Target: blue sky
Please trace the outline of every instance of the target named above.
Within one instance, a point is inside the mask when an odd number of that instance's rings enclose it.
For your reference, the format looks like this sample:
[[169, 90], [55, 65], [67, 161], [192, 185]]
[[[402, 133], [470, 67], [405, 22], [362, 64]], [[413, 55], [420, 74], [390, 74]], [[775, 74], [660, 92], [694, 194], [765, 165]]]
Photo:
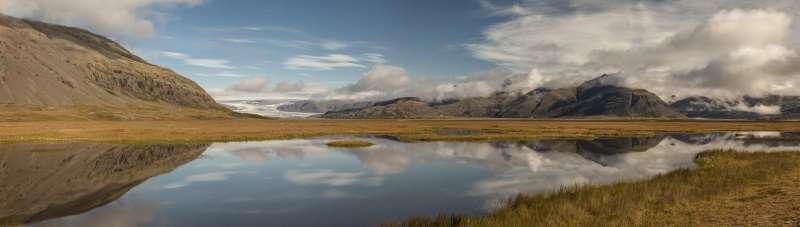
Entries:
[[404, 96], [441, 99], [487, 96], [499, 91], [524, 93], [539, 87], [555, 88], [575, 85], [603, 74], [614, 74], [616, 85], [646, 89], [666, 99], [698, 95], [737, 100], [744, 95], [800, 95], [800, 31], [800, 0], [606, 0], [299, 0], [78, 0], [63, 1], [43, 0], [0, 0], [0, 13], [84, 28], [113, 38], [149, 61], [170, 68], [196, 81], [218, 99], [261, 98], [364, 99], [378, 100]]
[[[226, 87], [236, 83], [243, 77], [263, 76], [273, 82], [302, 80], [311, 83], [329, 84], [335, 86], [353, 82], [369, 70], [373, 62], [365, 62], [369, 55], [382, 55], [385, 63], [402, 67], [412, 75], [424, 75], [430, 77], [450, 77], [475, 73], [492, 69], [494, 64], [474, 57], [463, 45], [480, 39], [483, 28], [497, 22], [498, 18], [487, 16], [478, 1], [383, 1], [361, 0], [327, 1], [304, 1], [214, 0], [192, 7], [176, 7], [167, 9], [170, 15], [168, 21], [157, 24], [157, 36], [149, 39], [129, 41], [127, 45], [154, 63], [171, 68], [208, 88]], [[303, 68], [291, 68], [285, 64], [287, 60], [300, 55], [317, 56], [327, 56], [332, 54], [348, 55], [360, 61], [354, 63], [361, 66], [346, 66], [327, 69]], [[193, 58], [226, 60], [229, 67], [205, 67], [187, 64], [182, 60], [164, 56], [161, 52], [173, 52], [185, 54]]]

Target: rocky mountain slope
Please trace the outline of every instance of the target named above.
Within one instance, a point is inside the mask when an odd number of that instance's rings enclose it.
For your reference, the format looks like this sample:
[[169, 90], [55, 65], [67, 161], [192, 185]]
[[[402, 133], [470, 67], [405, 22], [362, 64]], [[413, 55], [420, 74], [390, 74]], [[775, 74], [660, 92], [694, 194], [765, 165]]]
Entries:
[[445, 113], [431, 106], [419, 98], [407, 97], [382, 102], [378, 102], [362, 108], [350, 109], [339, 111], [334, 111], [328, 112], [322, 115], [323, 118], [350, 119], [419, 119], [442, 118], [447, 116]]
[[378, 103], [362, 108], [339, 111], [331, 111], [321, 116], [325, 118], [410, 118], [475, 117], [526, 118], [572, 118], [595, 117], [635, 117], [658, 118], [684, 118], [684, 115], [672, 109], [669, 105], [654, 94], [642, 89], [632, 89], [610, 85], [606, 82], [610, 76], [604, 75], [575, 87], [571, 87], [556, 89], [537, 89], [526, 94], [517, 96], [505, 93], [496, 93], [490, 97], [483, 97], [428, 103], [416, 98], [407, 98]]
[[329, 100], [319, 101], [306, 100], [302, 101], [296, 101], [286, 105], [280, 105], [277, 110], [289, 112], [312, 113], [323, 113], [333, 111], [341, 111], [350, 109], [354, 109], [363, 108], [373, 104], [373, 102], [351, 102], [343, 100]]
[[172, 109], [180, 109], [191, 114], [213, 117], [220, 117], [230, 115], [229, 111], [217, 103], [200, 87], [192, 81], [168, 69], [153, 65], [138, 57], [110, 39], [80, 29], [14, 18], [0, 15], [0, 78], [0, 112], [7, 110], [19, 111], [24, 110], [48, 110], [77, 111], [76, 115], [90, 115], [109, 110], [113, 112], [99, 113], [110, 117], [129, 118], [153, 113], [151, 117], [158, 117], [159, 110]]
[[574, 117], [601, 116], [624, 117], [674, 118], [681, 118], [683, 115], [671, 109], [668, 104], [652, 93], [645, 90], [620, 87], [606, 84], [602, 81], [610, 76], [606, 75], [586, 82], [576, 87], [561, 88], [552, 90], [548, 89], [537, 89], [528, 93], [505, 105], [496, 116], [503, 117], [522, 117], [545, 118]]

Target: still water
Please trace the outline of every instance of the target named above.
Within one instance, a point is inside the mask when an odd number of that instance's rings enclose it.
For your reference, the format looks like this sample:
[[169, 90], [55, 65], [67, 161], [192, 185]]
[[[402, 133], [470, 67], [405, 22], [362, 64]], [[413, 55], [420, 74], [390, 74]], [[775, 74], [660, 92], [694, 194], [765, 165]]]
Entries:
[[384, 138], [362, 138], [377, 144], [373, 147], [354, 149], [329, 148], [324, 143], [340, 138], [332, 137], [297, 140], [190, 145], [26, 144], [0, 145], [0, 224], [24, 224], [32, 226], [362, 226], [372, 226], [388, 221], [423, 215], [429, 216], [442, 213], [483, 214], [498, 206], [502, 200], [519, 193], [544, 193], [566, 185], [587, 184], [605, 184], [621, 181], [640, 180], [679, 169], [694, 168], [693, 158], [700, 152], [712, 149], [728, 149], [744, 152], [794, 151], [800, 148], [798, 135], [790, 133], [754, 132], [687, 135], [661, 135], [652, 137], [585, 140], [555, 140], [520, 142], [448, 142], [404, 143]]

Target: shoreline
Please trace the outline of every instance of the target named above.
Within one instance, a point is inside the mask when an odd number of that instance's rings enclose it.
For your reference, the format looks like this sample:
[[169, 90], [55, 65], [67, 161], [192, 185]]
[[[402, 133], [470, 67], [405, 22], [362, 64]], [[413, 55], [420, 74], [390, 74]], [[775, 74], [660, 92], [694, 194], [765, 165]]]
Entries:
[[594, 226], [598, 224], [616, 226], [695, 226], [699, 225], [736, 226], [786, 226], [800, 224], [798, 213], [800, 206], [800, 152], [754, 153], [741, 153], [719, 150], [711, 150], [700, 153], [695, 160], [699, 168], [691, 170], [678, 170], [643, 181], [621, 182], [608, 185], [565, 187], [555, 192], [536, 195], [521, 194], [508, 200], [506, 205], [487, 214], [478, 216], [444, 215], [429, 217], [415, 217], [404, 221], [387, 223], [383, 226], [424, 226], [428, 227], [443, 226]]

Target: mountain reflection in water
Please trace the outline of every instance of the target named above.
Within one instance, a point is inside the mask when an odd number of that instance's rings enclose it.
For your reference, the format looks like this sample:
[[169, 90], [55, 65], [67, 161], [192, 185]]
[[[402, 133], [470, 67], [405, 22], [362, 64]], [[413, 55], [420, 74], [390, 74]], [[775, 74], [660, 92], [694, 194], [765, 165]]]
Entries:
[[[51, 145], [0, 145], [0, 152], [0, 209], [0, 223], [27, 223], [83, 213], [118, 199], [131, 189], [151, 177], [166, 173], [199, 157], [209, 145], [172, 145], [150, 146], [112, 145]], [[137, 209], [131, 216], [141, 215], [141, 209]]]
[[297, 140], [189, 145], [130, 146], [116, 145], [0, 145], [0, 223], [26, 223], [44, 226], [184, 226], [320, 226], [364, 226], [420, 215], [447, 213], [482, 214], [495, 207], [499, 201], [519, 193], [538, 193], [552, 191], [566, 185], [587, 184], [605, 184], [626, 180], [640, 180], [679, 169], [695, 168], [694, 158], [699, 152], [715, 149], [735, 150], [741, 152], [800, 151], [800, 135], [789, 133], [755, 132], [684, 135], [663, 135], [647, 137], [587, 140], [550, 140], [519, 142], [444, 142], [406, 143], [380, 138], [366, 138], [377, 145], [367, 148], [354, 149], [328, 148], [325, 142], [348, 137], [333, 137]]

